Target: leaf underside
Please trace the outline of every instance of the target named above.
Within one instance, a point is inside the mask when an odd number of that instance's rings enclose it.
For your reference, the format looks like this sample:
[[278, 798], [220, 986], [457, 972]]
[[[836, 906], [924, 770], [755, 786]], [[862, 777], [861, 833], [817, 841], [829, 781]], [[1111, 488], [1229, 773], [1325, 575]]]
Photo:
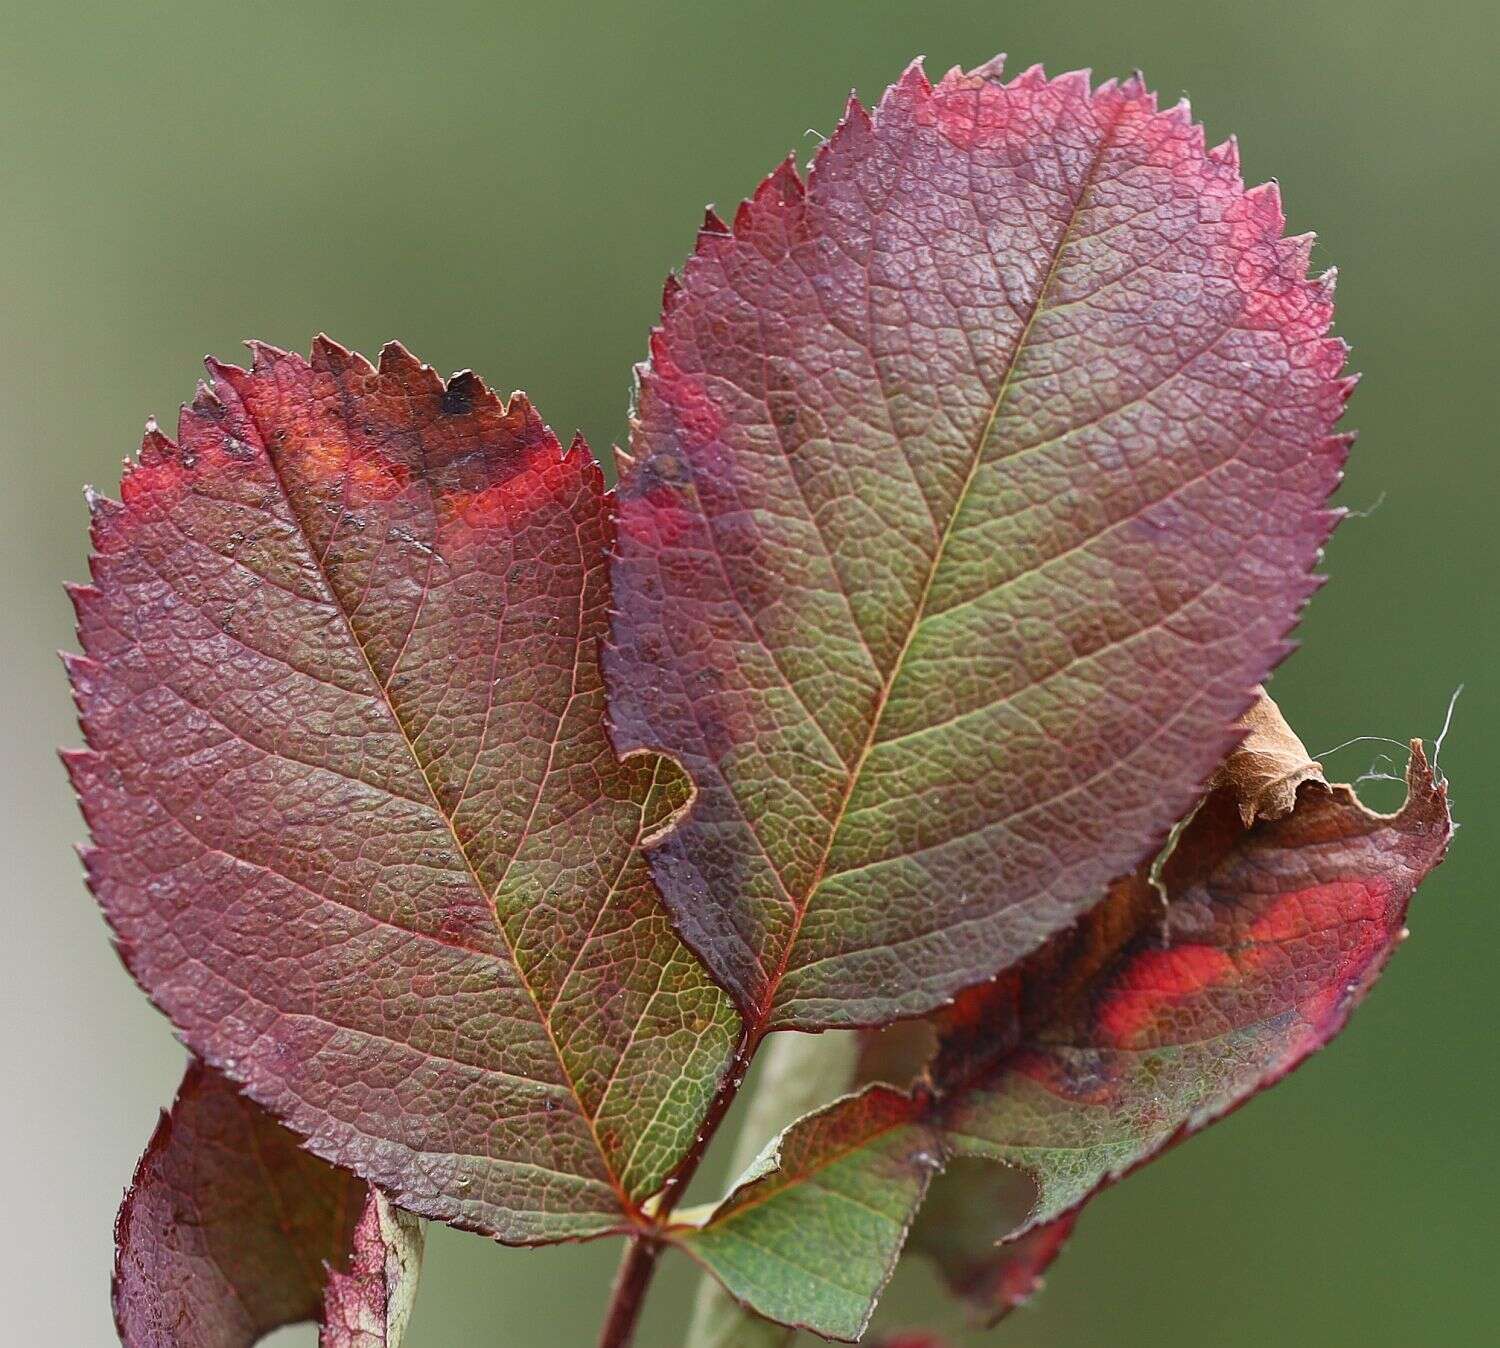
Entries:
[[977, 1323], [990, 1327], [1041, 1290], [1042, 1276], [1070, 1239], [1078, 1216], [1077, 1209], [1011, 1240], [1011, 1233], [1024, 1225], [1035, 1196], [1034, 1184], [1022, 1172], [958, 1157], [933, 1182], [912, 1227], [908, 1249], [925, 1254], [936, 1265], [950, 1291], [969, 1307]]
[[[1396, 816], [1373, 815], [1347, 787], [1303, 786], [1293, 813], [1245, 828], [1234, 789], [1215, 790], [1180, 836], [1160, 875], [1167, 906], [1148, 869], [1116, 882], [1088, 917], [993, 983], [971, 990], [938, 1017], [939, 1043], [927, 1076], [909, 1092], [877, 1084], [793, 1125], [767, 1163], [744, 1180], [700, 1228], [680, 1228], [677, 1241], [752, 1310], [835, 1338], [855, 1340], [863, 1331], [935, 1167], [955, 1161], [990, 1161], [1014, 1168], [1035, 1187], [1015, 1221], [989, 1237], [1022, 1241], [1002, 1259], [985, 1261], [974, 1248], [919, 1237], [920, 1248], [938, 1257], [950, 1282], [992, 1319], [1024, 1297], [1062, 1243], [1080, 1206], [1097, 1191], [1280, 1079], [1340, 1030], [1405, 933], [1406, 904], [1418, 883], [1442, 858], [1452, 832], [1445, 789], [1414, 744], [1406, 805]], [[837, 1283], [812, 1278], [833, 1270]]]
[[325, 1293], [320, 1348], [399, 1348], [410, 1317], [425, 1240], [418, 1219], [393, 1207], [380, 1191], [371, 1188], [353, 1236], [348, 1272], [330, 1271]]
[[803, 180], [784, 163], [726, 227], [711, 216], [654, 332], [620, 490], [613, 646], [606, 658], [616, 745], [670, 753], [699, 787], [689, 817], [651, 846], [652, 868], [678, 929], [736, 1001], [752, 1029], [854, 1026], [927, 1011], [1028, 953], [1160, 844], [1234, 740], [1230, 725], [1288, 646], [1286, 634], [1317, 581], [1309, 574], [1335, 518], [1324, 506], [1348, 447], [1332, 430], [1349, 392], [1343, 343], [1329, 338], [1331, 285], [1305, 277], [1311, 238], [1285, 239], [1276, 187], [1243, 188], [1233, 145], [1207, 150], [1184, 105], [1161, 113], [1138, 79], [1091, 88], [1086, 73], [1001, 80], [997, 63], [931, 85], [914, 66], [870, 115], [855, 101]]
[[249, 372], [210, 362], [210, 382], [183, 412], [177, 444], [149, 426], [138, 462], [127, 465], [120, 503], [93, 497], [93, 584], [74, 591], [83, 655], [67, 660], [88, 747], [65, 756], [94, 839], [85, 864], [129, 968], [201, 1058], [223, 1071], [326, 1158], [381, 1186], [401, 1208], [520, 1243], [621, 1230], [689, 1147], [738, 1033], [734, 1011], [668, 926], [637, 843], [687, 798], [681, 776], [648, 757], [620, 763], [607, 740], [598, 652], [609, 609], [610, 506], [598, 468], [580, 442], [566, 453], [520, 394], [504, 405], [469, 373], [445, 382], [394, 344], [378, 368], [320, 338], [310, 360], [259, 346]]
[[119, 1213], [113, 1300], [118, 1331], [124, 1348], [249, 1348], [277, 1326], [323, 1318], [321, 1348], [398, 1348], [420, 1263], [421, 1237], [415, 1219], [394, 1212], [379, 1193], [300, 1148], [297, 1140], [219, 1074], [196, 1062], [190, 1065], [170, 1114], [165, 1114], [138, 1167]]

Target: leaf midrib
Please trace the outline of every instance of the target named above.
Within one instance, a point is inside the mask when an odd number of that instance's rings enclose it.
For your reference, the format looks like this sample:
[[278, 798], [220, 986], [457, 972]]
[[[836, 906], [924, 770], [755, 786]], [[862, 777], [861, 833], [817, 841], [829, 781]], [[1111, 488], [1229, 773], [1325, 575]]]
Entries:
[[1103, 132], [1052, 254], [1031, 310], [1014, 345], [1004, 377], [976, 441], [967, 472], [940, 537], [901, 646], [877, 695], [867, 736], [850, 772], [836, 813], [828, 830], [826, 843], [800, 905], [795, 908], [791, 930], [783, 946], [773, 978], [769, 980], [758, 1020], [767, 1025], [775, 1013], [779, 991], [806, 917], [825, 878], [828, 864], [868, 757], [876, 746], [882, 718], [906, 657], [925, 619], [928, 600], [944, 561], [949, 542], [985, 456], [985, 452], [1009, 396], [1017, 368], [1076, 229], [1120, 121], [1121, 108]]
[[[482, 896], [493, 912], [495, 929], [505, 947], [514, 972], [532, 1006], [580, 1118], [584, 1120], [609, 1183], [618, 1198], [623, 1214], [636, 1209], [609, 1161], [591, 1113], [584, 1107], [581, 1094], [538, 996], [524, 970], [514, 944], [494, 908], [495, 898], [483, 883], [451, 817], [442, 804], [426, 766], [384, 680], [380, 678], [327, 570], [324, 556], [314, 545], [312, 535], [297, 505], [263, 428], [236, 392], [235, 397], [254, 431], [277, 487], [323, 587], [365, 669], [381, 703], [385, 706], [428, 792], [434, 812], [444, 822], [476, 892]], [[559, 718], [554, 735], [560, 734], [567, 710]], [[425, 457], [425, 446], [418, 436], [418, 451]], [[423, 486], [428, 490], [428, 480], [424, 471]]]

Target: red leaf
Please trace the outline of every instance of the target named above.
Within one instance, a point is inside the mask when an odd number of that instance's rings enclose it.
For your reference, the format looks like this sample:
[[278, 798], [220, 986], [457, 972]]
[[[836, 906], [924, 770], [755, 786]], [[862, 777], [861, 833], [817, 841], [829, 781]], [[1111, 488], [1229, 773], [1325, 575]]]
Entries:
[[303, 1151], [295, 1139], [218, 1074], [195, 1062], [190, 1066], [170, 1114], [164, 1114], [122, 1203], [116, 1227], [117, 1257], [113, 1296], [117, 1326], [125, 1348], [247, 1348], [277, 1326], [318, 1318], [328, 1266], [345, 1265], [367, 1192], [365, 1184]]
[[[946, 1029], [933, 1070], [953, 1154], [1005, 1161], [1029, 1173], [1040, 1187], [1035, 1203], [1013, 1238], [1072, 1213], [1095, 1192], [1274, 1084], [1338, 1034], [1404, 937], [1407, 905], [1418, 884], [1441, 862], [1452, 834], [1445, 784], [1435, 779], [1419, 743], [1413, 743], [1406, 804], [1395, 816], [1374, 815], [1347, 786], [1306, 786], [1292, 814], [1245, 829], [1237, 787], [1223, 786], [1206, 800], [1168, 858], [1161, 876], [1168, 904], [1144, 874], [1121, 881], [1077, 929], [1055, 939], [1018, 973], [966, 994], [944, 1017]], [[1066, 1164], [1056, 1162], [1066, 1136]]]
[[933, 1259], [950, 1290], [971, 1308], [977, 1321], [989, 1327], [1040, 1292], [1043, 1275], [1072, 1235], [1078, 1216], [1075, 1211], [1012, 1240], [1009, 1235], [1025, 1222], [1036, 1188], [1025, 1176], [1002, 1167], [958, 1159], [932, 1183], [910, 1236], [910, 1247]]
[[177, 445], [152, 427], [122, 483], [123, 504], [93, 498], [94, 585], [75, 592], [84, 657], [68, 660], [88, 747], [67, 757], [95, 841], [86, 866], [130, 969], [195, 1050], [331, 1160], [384, 1187], [403, 1208], [515, 1241], [557, 1240], [623, 1228], [687, 1150], [733, 1046], [735, 1015], [667, 925], [636, 843], [686, 798], [682, 780], [647, 758], [620, 764], [606, 739], [597, 649], [608, 615], [609, 504], [598, 469], [580, 442], [566, 453], [522, 395], [502, 404], [470, 373], [445, 383], [397, 346], [385, 348], [379, 370], [322, 338], [309, 360], [258, 346], [251, 372], [210, 364], [211, 382], [184, 411]]
[[392, 1207], [379, 1191], [371, 1189], [353, 1235], [348, 1272], [330, 1271], [324, 1301], [320, 1348], [398, 1348], [408, 1323], [424, 1241], [417, 1220]]
[[[1272, 1085], [1336, 1035], [1402, 939], [1409, 896], [1445, 853], [1452, 831], [1445, 790], [1414, 743], [1404, 809], [1388, 817], [1365, 810], [1350, 787], [1305, 783], [1292, 813], [1244, 828], [1238, 779], [1215, 790], [1184, 830], [1161, 873], [1167, 904], [1146, 871], [1118, 882], [1087, 918], [994, 982], [968, 991], [939, 1018], [939, 1048], [926, 1078], [908, 1093], [877, 1085], [796, 1122], [783, 1139], [819, 1141], [794, 1147], [780, 1170], [768, 1162], [743, 1181], [702, 1226], [673, 1234], [752, 1310], [838, 1338], [859, 1336], [921, 1196], [933, 1158], [1000, 1162], [1030, 1176], [1036, 1192], [1022, 1211], [997, 1225], [992, 1238], [1035, 1239], [988, 1264], [971, 1250], [935, 1249], [948, 1277], [993, 1314], [1049, 1263], [1076, 1212], [1093, 1194]], [[790, 1241], [804, 1267], [840, 1267], [839, 1295], [787, 1278], [781, 1268]], [[906, 1196], [904, 1209], [864, 1209], [871, 1194]]]
[[1184, 106], [1162, 111], [1137, 79], [1090, 89], [1086, 75], [1026, 72], [1004, 85], [996, 64], [931, 85], [914, 66], [869, 115], [854, 101], [804, 182], [787, 162], [739, 209], [731, 232], [705, 228], [654, 333], [621, 492], [614, 651], [607, 658], [617, 745], [672, 754], [700, 788], [691, 814], [652, 848], [652, 866], [677, 926], [759, 1030], [867, 1024], [926, 1011], [1027, 954], [1160, 843], [1230, 746], [1252, 688], [1287, 651], [1286, 633], [1317, 582], [1309, 573], [1336, 517], [1323, 507], [1347, 453], [1333, 429], [1348, 392], [1342, 343], [1328, 338], [1330, 285], [1305, 278], [1310, 239], [1286, 239], [1275, 186], [1243, 189], [1232, 145], [1207, 151]]

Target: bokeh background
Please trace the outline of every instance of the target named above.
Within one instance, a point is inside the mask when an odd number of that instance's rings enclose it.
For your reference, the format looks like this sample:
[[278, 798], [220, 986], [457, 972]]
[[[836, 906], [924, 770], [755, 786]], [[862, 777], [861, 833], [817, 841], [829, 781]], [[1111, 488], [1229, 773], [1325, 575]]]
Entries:
[[[0, 576], [4, 660], [0, 1077], [0, 1318], [7, 1343], [102, 1348], [114, 1342], [107, 1306], [111, 1216], [138, 1153], [180, 1073], [182, 1052], [114, 959], [69, 848], [82, 830], [52, 748], [77, 739], [54, 650], [73, 641], [61, 582], [85, 576], [83, 482], [110, 489], [147, 413], [169, 414], [191, 392], [204, 351], [233, 358], [246, 335], [303, 348], [318, 329], [371, 353], [394, 335], [443, 371], [470, 365], [503, 388], [524, 384], [561, 432], [579, 426], [604, 450], [624, 432], [630, 365], [642, 355], [664, 275], [687, 251], [705, 201], [731, 208], [790, 147], [805, 159], [853, 85], [871, 99], [920, 51], [934, 73], [1007, 49], [1014, 65], [1091, 66], [1102, 77], [1140, 67], [1168, 100], [1187, 92], [1214, 140], [1238, 132], [1249, 178], [1280, 177], [1293, 229], [1320, 232], [1319, 262], [1341, 267], [1339, 326], [1366, 377], [1349, 418], [1362, 431], [1342, 501], [1377, 512], [1345, 523], [1326, 558], [1334, 582], [1315, 601], [1274, 691], [1315, 752], [1356, 735], [1435, 735], [1455, 685], [1468, 683], [1441, 755], [1463, 827], [1449, 862], [1418, 897], [1411, 940], [1347, 1035], [1303, 1073], [1096, 1203], [1038, 1304], [981, 1341], [1025, 1347], [1494, 1344], [1497, 1077], [1496, 1018], [1500, 617], [1496, 603], [1496, 132], [1492, 66], [1500, 27], [1488, 0], [1071, 0], [1064, 4], [850, 0], [422, 3], [5, 3], [0, 72]], [[607, 1245], [525, 1252], [434, 1230], [411, 1348], [591, 1344], [616, 1251]], [[953, 1321], [922, 1270], [904, 1270], [887, 1300], [886, 1322]], [[684, 1266], [663, 1278], [641, 1348], [672, 1348], [694, 1279]], [[1328, 761], [1346, 779], [1368, 770], [1383, 746], [1360, 743]]]

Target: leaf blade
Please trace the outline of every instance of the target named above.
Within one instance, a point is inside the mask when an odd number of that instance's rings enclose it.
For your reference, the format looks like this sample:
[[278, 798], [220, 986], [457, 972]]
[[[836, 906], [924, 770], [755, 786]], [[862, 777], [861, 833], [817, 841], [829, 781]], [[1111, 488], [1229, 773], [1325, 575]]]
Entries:
[[[122, 1203], [116, 1226], [116, 1264], [111, 1293], [118, 1331], [125, 1348], [247, 1348], [275, 1328], [315, 1318], [336, 1295], [352, 1250], [383, 1257], [388, 1240], [366, 1228], [380, 1198], [349, 1173], [335, 1169], [300, 1148], [294, 1138], [217, 1073], [195, 1061], [190, 1064], [170, 1113], [164, 1113]], [[323, 1338], [328, 1348], [397, 1348], [404, 1322], [385, 1315], [383, 1302], [363, 1339]], [[408, 1305], [420, 1264], [420, 1235], [412, 1219], [391, 1212], [389, 1221], [403, 1229], [404, 1296]]]
[[[766, 1319], [853, 1343], [865, 1334], [876, 1295], [890, 1277], [911, 1220], [938, 1165], [939, 1140], [907, 1097], [878, 1084], [791, 1124], [746, 1173], [705, 1225], [681, 1231], [679, 1246], [723, 1283], [731, 1294]], [[808, 1240], [810, 1223], [817, 1236]]]
[[[754, 1087], [726, 1172], [737, 1176], [753, 1169], [766, 1143], [776, 1138], [801, 1117], [823, 1107], [848, 1090], [861, 1054], [857, 1035], [829, 1031], [820, 1035], [785, 1035], [774, 1038], [763, 1050]], [[785, 1348], [795, 1337], [795, 1331], [754, 1315], [731, 1297], [717, 1278], [705, 1272], [701, 1279], [683, 1348]], [[679, 1220], [690, 1220], [690, 1214], [679, 1212]]]
[[[993, 984], [972, 990], [941, 1016], [939, 1047], [925, 1082], [888, 1102], [894, 1114], [904, 1108], [908, 1142], [926, 1130], [946, 1160], [998, 1162], [1031, 1178], [1037, 1190], [990, 1259], [925, 1240], [957, 1287], [993, 1316], [1026, 1296], [1067, 1235], [1080, 1207], [1094, 1194], [1280, 1080], [1339, 1032], [1402, 939], [1410, 894], [1443, 857], [1452, 833], [1445, 788], [1414, 743], [1405, 807], [1389, 817], [1367, 811], [1348, 787], [1307, 783], [1292, 813], [1244, 828], [1241, 783], [1232, 779], [1209, 798], [1182, 835], [1161, 874], [1170, 899], [1163, 933], [1161, 899], [1147, 870], [1122, 880], [1089, 917]], [[759, 1282], [744, 1266], [709, 1266], [735, 1295], [760, 1314], [791, 1314], [817, 1332], [846, 1337], [848, 1316], [812, 1320], [826, 1309], [788, 1280]], [[861, 1181], [859, 1122], [851, 1096], [793, 1127], [836, 1135], [847, 1185], [861, 1192], [879, 1187], [894, 1152], [885, 1131]], [[823, 1228], [812, 1192], [798, 1193], [801, 1242], [816, 1245]], [[689, 1247], [735, 1210], [736, 1194], [679, 1242]], [[797, 1168], [779, 1177], [754, 1177], [761, 1186], [783, 1185], [768, 1207], [796, 1190]], [[884, 1280], [866, 1276], [867, 1317]], [[802, 1257], [838, 1261], [830, 1245]], [[816, 1169], [817, 1155], [797, 1158], [801, 1169]]]
[[352, 1238], [348, 1271], [330, 1270], [324, 1300], [319, 1348], [399, 1348], [409, 1323], [424, 1250], [424, 1237], [419, 1220], [394, 1207], [379, 1190], [370, 1189]]
[[402, 1207], [516, 1242], [570, 1238], [621, 1228], [687, 1147], [733, 1044], [734, 1015], [663, 921], [636, 842], [679, 785], [644, 760], [620, 764], [607, 742], [597, 652], [608, 609], [609, 508], [600, 474], [580, 442], [566, 453], [523, 397], [505, 406], [469, 374], [444, 383], [398, 347], [387, 347], [378, 369], [322, 339], [309, 360], [258, 346], [250, 372], [210, 364], [212, 383], [184, 413], [179, 445], [150, 429], [117, 504], [94, 498], [95, 584], [75, 592], [84, 656], [68, 661], [89, 748], [66, 757], [96, 843], [87, 868], [130, 969], [204, 1059], [224, 1070], [328, 1157], [385, 1187]]
[[[1243, 191], [1231, 154], [1208, 151], [1181, 109], [1160, 113], [1137, 81], [1090, 90], [1086, 77], [1025, 74], [1002, 86], [994, 66], [931, 86], [914, 67], [869, 116], [855, 102], [803, 181], [784, 164], [740, 210], [732, 230], [705, 229], [654, 335], [621, 492], [615, 647], [607, 656], [616, 743], [671, 753], [700, 788], [692, 813], [652, 848], [652, 867], [679, 929], [756, 1027], [813, 1029], [922, 1013], [1026, 953], [1159, 842], [1233, 741], [1229, 725], [1285, 647], [1284, 634], [1315, 584], [1307, 573], [1333, 522], [1323, 506], [1347, 447], [1331, 431], [1347, 393], [1326, 287], [1303, 279], [1307, 241], [1284, 240], [1273, 191]], [[1233, 523], [1249, 510], [1262, 526], [1253, 538]]]

